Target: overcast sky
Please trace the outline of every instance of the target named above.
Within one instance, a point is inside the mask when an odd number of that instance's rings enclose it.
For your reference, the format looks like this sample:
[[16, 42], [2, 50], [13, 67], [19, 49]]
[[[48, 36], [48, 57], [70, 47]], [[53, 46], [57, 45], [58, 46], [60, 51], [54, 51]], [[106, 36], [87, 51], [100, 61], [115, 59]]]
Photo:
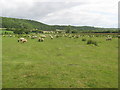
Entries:
[[30, 19], [42, 22], [46, 24], [53, 25], [66, 25], [87, 26], [107, 27], [118, 27], [118, 1], [120, 0], [2, 0], [0, 7], [1, 9], [2, 7], [2, 12], [1, 16], [7, 17], [20, 18], [26, 19]]

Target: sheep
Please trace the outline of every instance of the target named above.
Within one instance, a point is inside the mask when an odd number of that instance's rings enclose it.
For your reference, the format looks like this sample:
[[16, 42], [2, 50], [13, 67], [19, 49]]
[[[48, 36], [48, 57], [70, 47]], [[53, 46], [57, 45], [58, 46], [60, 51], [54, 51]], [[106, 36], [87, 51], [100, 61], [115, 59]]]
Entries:
[[45, 39], [40, 37], [38, 40], [38, 42], [43, 42], [44, 40]]
[[34, 36], [34, 38], [37, 38], [37, 36]]
[[25, 39], [26, 38], [19, 38], [18, 41], [19, 42]]
[[67, 34], [64, 34], [61, 36], [66, 37], [67, 37]]
[[79, 38], [80, 36], [79, 35], [75, 35], [74, 38]]
[[67, 36], [70, 38], [72, 38], [72, 35]]
[[21, 43], [27, 42], [27, 39], [23, 38], [21, 38], [17, 40], [19, 41], [17, 42], [23, 42]]
[[109, 37], [105, 39], [107, 40], [105, 41], [112, 40], [112, 37]]
[[35, 39], [34, 36], [31, 36], [31, 39]]
[[55, 34], [57, 35], [53, 35], [57, 38], [62, 36]]
[[31, 38], [31, 35], [26, 36]]
[[112, 37], [109, 35], [107, 35], [106, 41], [111, 40], [112, 40]]
[[5, 37], [5, 35], [1, 35], [4, 37]]
[[56, 38], [61, 37], [59, 35], [55, 35]]
[[19, 40], [18, 38], [18, 42], [23, 42], [23, 43], [28, 41], [24, 38], [20, 38]]
[[54, 36], [50, 35], [50, 38], [53, 39], [53, 37]]
[[33, 39], [37, 38], [37, 36], [31, 36], [31, 39]]
[[22, 43], [27, 42], [27, 39], [24, 39], [21, 41]]
[[120, 38], [120, 35], [116, 36], [119, 38]]
[[12, 37], [12, 35], [9, 35], [9, 37]]
[[46, 38], [46, 36], [44, 35], [40, 35], [41, 38]]

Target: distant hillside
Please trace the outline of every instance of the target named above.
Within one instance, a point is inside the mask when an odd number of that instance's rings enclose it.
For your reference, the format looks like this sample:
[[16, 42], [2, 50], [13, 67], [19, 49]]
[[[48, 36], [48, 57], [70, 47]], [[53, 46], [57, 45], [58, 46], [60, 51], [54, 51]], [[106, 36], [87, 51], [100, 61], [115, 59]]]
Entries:
[[31, 20], [24, 19], [10, 18], [4, 17], [0, 17], [1, 20], [2, 18], [2, 28], [23, 28], [34, 29], [47, 30], [45, 29], [49, 30], [51, 26], [44, 24], [43, 23]]
[[77, 26], [63, 25], [48, 25], [37, 21], [24, 19], [11, 18], [5, 17], [0, 17], [1, 20], [2, 18], [2, 27], [0, 27], [1, 28], [18, 28], [23, 29], [34, 30], [38, 30], [36, 29], [41, 30], [48, 30], [46, 31], [52, 30], [52, 31], [57, 29], [62, 30], [66, 30], [68, 32], [72, 31], [75, 32], [81, 32], [79, 31], [83, 32], [86, 32], [97, 31], [95, 30], [100, 31], [112, 31], [110, 30], [115, 31], [118, 29], [108, 28], [99, 28], [88, 26]]
[[[50, 25], [44, 24], [40, 22], [32, 20], [22, 19], [12, 18], [4, 17], [0, 17], [2, 20], [2, 28], [31, 28], [35, 29], [36, 27], [36, 29], [47, 30], [45, 29], [49, 30], [50, 29], [51, 31], [51, 27], [53, 29], [54, 28], [55, 29], [59, 29], [63, 30], [67, 28], [69, 26], [61, 25]], [[79, 27], [81, 26], [71, 26], [72, 29], [79, 29], [83, 30], [84, 29], [89, 29], [87, 28], [94, 30], [92, 29], [96, 29], [93, 27], [85, 26]]]

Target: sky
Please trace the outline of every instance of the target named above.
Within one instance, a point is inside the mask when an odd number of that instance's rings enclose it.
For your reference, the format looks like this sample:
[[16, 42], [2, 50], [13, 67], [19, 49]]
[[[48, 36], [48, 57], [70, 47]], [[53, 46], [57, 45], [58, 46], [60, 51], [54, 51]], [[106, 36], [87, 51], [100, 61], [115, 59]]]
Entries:
[[25, 19], [29, 19], [38, 21], [46, 24], [53, 25], [65, 25], [84, 26], [91, 26], [100, 27], [113, 28], [117, 28], [118, 26], [118, 1], [120, 0], [1, 0], [0, 11], [0, 16], [7, 17], [20, 18]]

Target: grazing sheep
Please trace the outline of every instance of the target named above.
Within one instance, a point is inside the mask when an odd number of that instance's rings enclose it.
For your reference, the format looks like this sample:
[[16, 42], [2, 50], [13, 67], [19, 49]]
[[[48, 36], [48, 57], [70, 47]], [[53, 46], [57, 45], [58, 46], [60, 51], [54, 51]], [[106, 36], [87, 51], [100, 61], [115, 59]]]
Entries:
[[31, 36], [31, 39], [35, 39], [34, 36]]
[[24, 40], [26, 38], [20, 38], [19, 37], [18, 42]]
[[39, 37], [38, 42], [43, 42], [44, 40], [44, 38], [40, 38]]
[[26, 38], [19, 38], [18, 41], [19, 42], [25, 39]]
[[75, 37], [77, 35], [72, 35], [72, 37]]
[[58, 35], [56, 35], [56, 38], [61, 37]]
[[9, 37], [12, 37], [12, 35], [9, 35]]
[[27, 39], [24, 39], [21, 41], [22, 43], [27, 42]]
[[112, 39], [112, 37], [108, 37], [107, 39], [106, 37], [106, 41], [111, 41]]
[[53, 39], [53, 37], [54, 36], [50, 35], [50, 38]]
[[67, 37], [67, 34], [63, 35], [66, 37]]
[[67, 36], [70, 38], [72, 38], [72, 35]]
[[79, 38], [80, 36], [79, 35], [75, 35], [74, 38]]
[[21, 38], [17, 40], [19, 41], [17, 42], [23, 42], [21, 43], [27, 42], [27, 39], [23, 38]]
[[37, 38], [37, 36], [31, 36], [31, 39], [33, 39]]
[[2, 36], [5, 37], [5, 35]]
[[37, 36], [32, 36], [35, 38], [37, 38]]
[[120, 38], [120, 35], [118, 35], [118, 38]]
[[26, 36], [31, 38], [31, 35]]
[[41, 38], [46, 38], [46, 36], [44, 35], [40, 35]]

